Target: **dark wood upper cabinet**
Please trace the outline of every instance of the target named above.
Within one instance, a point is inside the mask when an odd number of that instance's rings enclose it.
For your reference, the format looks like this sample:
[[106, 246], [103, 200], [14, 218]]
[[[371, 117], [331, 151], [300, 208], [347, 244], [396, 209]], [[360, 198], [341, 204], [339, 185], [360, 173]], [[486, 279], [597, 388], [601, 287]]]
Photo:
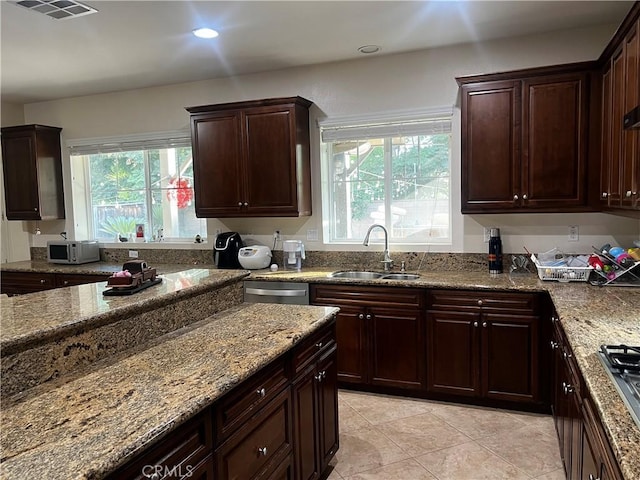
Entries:
[[62, 128], [39, 125], [24, 125], [2, 128], [2, 155], [6, 208], [7, 220], [45, 220], [65, 218], [60, 135]]
[[640, 2], [636, 2], [602, 55], [599, 60], [602, 70], [601, 105], [601, 164], [600, 205], [602, 209], [616, 213], [639, 215], [640, 209], [640, 129], [623, 129], [623, 116], [640, 104]]
[[304, 216], [311, 214], [310, 148], [309, 141], [309, 108], [312, 103], [300, 97], [291, 97], [186, 108], [190, 112], [194, 168], [195, 209], [197, 217], [235, 217]]
[[462, 213], [541, 212], [583, 211], [589, 209], [587, 195], [587, 144], [589, 129], [588, 114], [590, 94], [590, 63], [457, 78], [461, 86], [462, 132]]

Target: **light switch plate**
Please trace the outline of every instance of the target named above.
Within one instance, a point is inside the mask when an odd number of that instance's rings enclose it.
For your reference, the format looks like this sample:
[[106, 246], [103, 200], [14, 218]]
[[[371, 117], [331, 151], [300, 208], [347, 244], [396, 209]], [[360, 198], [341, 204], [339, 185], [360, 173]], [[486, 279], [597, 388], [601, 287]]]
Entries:
[[128, 252], [129, 258], [138, 258], [138, 251], [136, 250], [129, 250]]

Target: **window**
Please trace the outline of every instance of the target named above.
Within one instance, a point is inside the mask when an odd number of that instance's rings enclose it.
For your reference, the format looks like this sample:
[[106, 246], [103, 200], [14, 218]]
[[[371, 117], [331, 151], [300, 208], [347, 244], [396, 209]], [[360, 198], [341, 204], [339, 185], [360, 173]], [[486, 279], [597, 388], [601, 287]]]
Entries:
[[77, 145], [71, 147], [71, 160], [74, 177], [82, 178], [86, 187], [85, 197], [88, 237], [108, 242], [115, 242], [117, 236], [134, 237], [141, 224], [146, 240], [158, 240], [161, 235], [164, 240], [194, 239], [196, 235], [206, 236], [206, 220], [195, 217], [193, 182], [193, 166], [189, 137], [181, 136], [177, 138], [165, 139], [159, 138], [117, 141], [103, 139], [100, 143]]
[[451, 121], [452, 109], [448, 109], [448, 114], [437, 112], [408, 119], [331, 124], [323, 121], [321, 128], [324, 149], [323, 164], [323, 195], [325, 242], [330, 243], [361, 243], [369, 226], [375, 223], [384, 225], [389, 233], [389, 242], [397, 244], [442, 244], [451, 242], [450, 165]]

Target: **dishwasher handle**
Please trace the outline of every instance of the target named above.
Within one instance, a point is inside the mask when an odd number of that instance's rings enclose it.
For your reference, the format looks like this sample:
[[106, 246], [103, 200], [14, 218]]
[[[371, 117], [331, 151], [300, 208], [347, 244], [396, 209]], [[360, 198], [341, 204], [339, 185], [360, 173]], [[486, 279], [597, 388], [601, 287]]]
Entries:
[[308, 292], [304, 289], [301, 290], [297, 289], [281, 289], [283, 290], [273, 289], [255, 288], [248, 287], [244, 290], [248, 294], [263, 296], [286, 297], [291, 297], [306, 296]]

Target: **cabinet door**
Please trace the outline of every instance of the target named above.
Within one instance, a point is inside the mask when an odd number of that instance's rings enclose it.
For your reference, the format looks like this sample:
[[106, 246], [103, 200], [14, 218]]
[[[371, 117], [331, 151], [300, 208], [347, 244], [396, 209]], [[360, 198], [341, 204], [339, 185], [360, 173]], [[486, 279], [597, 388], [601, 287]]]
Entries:
[[612, 59], [611, 76], [611, 94], [612, 98], [611, 117], [611, 159], [609, 173], [609, 206], [620, 206], [622, 195], [621, 191], [622, 187], [621, 181], [622, 171], [623, 147], [623, 134], [622, 125], [624, 113], [624, 100], [625, 86], [624, 69], [625, 65], [624, 58], [624, 49], [622, 48], [615, 52]]
[[429, 310], [427, 314], [427, 363], [428, 369], [427, 382], [428, 390], [434, 392], [468, 396], [476, 396], [480, 393], [479, 376], [479, 315], [475, 313], [461, 313], [445, 311]]
[[462, 86], [462, 213], [472, 213], [487, 210], [509, 210], [519, 207], [520, 185], [520, 140], [521, 94], [520, 81], [502, 81]]
[[341, 382], [355, 384], [364, 384], [367, 380], [367, 362], [366, 353], [368, 349], [365, 328], [364, 309], [345, 306], [340, 306], [340, 311], [337, 316], [336, 329], [336, 340], [338, 347], [338, 380]]
[[587, 78], [585, 74], [567, 75], [535, 78], [524, 81], [524, 94], [522, 164], [522, 192], [523, 206], [545, 208], [580, 206], [586, 204], [586, 185], [587, 133], [588, 123], [586, 101], [588, 97]]
[[[621, 180], [621, 205], [626, 208], [633, 208], [638, 204], [639, 198], [637, 180], [637, 169], [640, 169], [640, 151], [638, 151], [638, 137], [640, 133], [636, 130], [624, 130], [622, 139]], [[639, 93], [637, 86], [640, 82], [639, 71], [639, 64], [640, 36], [637, 26], [634, 26], [625, 39], [624, 48], [625, 75], [624, 114], [640, 104]]]
[[538, 326], [539, 318], [534, 316], [493, 314], [482, 314], [482, 348], [481, 352], [482, 364], [482, 390], [485, 397], [500, 400], [531, 403], [539, 400], [538, 367]]
[[246, 159], [245, 191], [246, 211], [253, 215], [268, 214], [272, 215], [285, 214], [297, 214], [296, 146], [294, 141], [295, 135], [295, 127], [292, 109], [271, 107], [247, 111], [244, 118]]
[[319, 411], [317, 391], [318, 387], [316, 365], [312, 363], [295, 383], [293, 387], [293, 404], [295, 433], [295, 458], [296, 478], [303, 480], [309, 480], [318, 478], [321, 472], [318, 450], [319, 435], [318, 428], [319, 419], [317, 418]]
[[2, 144], [2, 154], [4, 173], [5, 195], [7, 220], [36, 220], [40, 219], [36, 157], [36, 145], [35, 136], [29, 134], [17, 136], [8, 136], [3, 133]]
[[192, 116], [191, 125], [194, 177], [195, 210], [197, 217], [238, 216], [246, 200], [241, 189], [242, 165], [241, 126], [240, 113], [232, 111]]
[[424, 377], [423, 338], [424, 322], [419, 310], [411, 310], [376, 308], [367, 308], [366, 319], [367, 325], [370, 332], [370, 355], [369, 359], [370, 383], [374, 385], [423, 390], [425, 385]]
[[337, 371], [336, 348], [334, 347], [319, 360], [317, 371], [319, 380], [320, 379], [318, 392], [319, 408], [319, 449], [321, 472], [324, 472], [330, 461], [338, 450], [339, 446], [338, 407], [337, 401], [338, 397]]
[[605, 207], [609, 205], [610, 176], [611, 172], [612, 152], [612, 75], [611, 63], [608, 63], [603, 74], [602, 87], [602, 130], [601, 143], [600, 184], [599, 201], [601, 206]]

